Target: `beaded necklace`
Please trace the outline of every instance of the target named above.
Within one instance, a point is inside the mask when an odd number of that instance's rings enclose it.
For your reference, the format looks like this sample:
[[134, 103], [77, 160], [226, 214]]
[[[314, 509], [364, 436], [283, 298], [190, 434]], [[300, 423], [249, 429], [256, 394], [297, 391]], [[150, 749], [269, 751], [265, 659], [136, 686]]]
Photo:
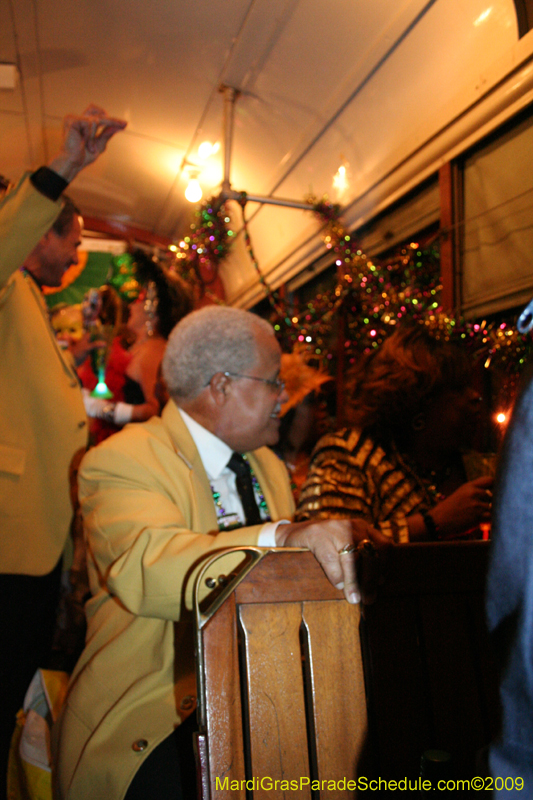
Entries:
[[[221, 502], [220, 493], [214, 489], [212, 483], [210, 486], [216, 511], [219, 530], [229, 530], [243, 526], [236, 513], [227, 513]], [[262, 521], [267, 522], [271, 520], [266, 501], [258, 480], [245, 454], [243, 457], [248, 464], [250, 468], [253, 491], [260, 510]]]

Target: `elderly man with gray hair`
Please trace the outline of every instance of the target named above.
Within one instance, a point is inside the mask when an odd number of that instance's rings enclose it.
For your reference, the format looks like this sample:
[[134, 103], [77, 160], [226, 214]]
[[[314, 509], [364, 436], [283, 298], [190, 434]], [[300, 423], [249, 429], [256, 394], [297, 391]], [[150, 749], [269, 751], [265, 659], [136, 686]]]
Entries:
[[88, 453], [80, 469], [80, 496], [86, 529], [92, 598], [87, 605], [88, 627], [87, 645], [74, 672], [59, 727], [57, 766], [59, 796], [67, 800], [88, 800], [96, 797], [156, 800], [194, 796], [178, 760], [190, 760], [191, 746], [182, 737], [188, 723], [182, 724], [194, 708], [194, 678], [192, 596], [194, 579], [203, 560], [216, 550], [238, 545], [301, 546], [312, 550], [332, 583], [343, 590], [349, 603], [360, 601], [351, 546], [367, 537], [381, 542], [381, 535], [362, 522], [337, 521], [292, 523], [293, 501], [285, 466], [268, 447], [277, 443], [280, 406], [288, 398], [279, 376], [281, 351], [270, 325], [251, 313], [239, 309], [211, 306], [189, 314], [176, 326], [169, 339], [163, 365], [165, 381], [171, 398], [160, 417], [127, 427]]

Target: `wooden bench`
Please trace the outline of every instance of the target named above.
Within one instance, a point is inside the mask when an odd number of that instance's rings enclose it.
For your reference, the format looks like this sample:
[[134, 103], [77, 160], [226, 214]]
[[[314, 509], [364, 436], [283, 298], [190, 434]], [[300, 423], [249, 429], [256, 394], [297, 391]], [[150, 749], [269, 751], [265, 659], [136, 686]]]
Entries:
[[[376, 603], [365, 608], [362, 620], [359, 606], [350, 606], [328, 581], [313, 555], [305, 551], [267, 551], [248, 547], [247, 565], [205, 612], [198, 609], [199, 754], [203, 800], [259, 798], [346, 798], [354, 795], [348, 782], [361, 775], [395, 779], [419, 776], [420, 755], [428, 748], [448, 749], [462, 773], [471, 767], [477, 750], [487, 744], [497, 728], [497, 675], [484, 624], [483, 591], [487, 560], [487, 542], [408, 545], [393, 548], [384, 565], [385, 580]], [[211, 561], [199, 581], [218, 575], [216, 562]]]

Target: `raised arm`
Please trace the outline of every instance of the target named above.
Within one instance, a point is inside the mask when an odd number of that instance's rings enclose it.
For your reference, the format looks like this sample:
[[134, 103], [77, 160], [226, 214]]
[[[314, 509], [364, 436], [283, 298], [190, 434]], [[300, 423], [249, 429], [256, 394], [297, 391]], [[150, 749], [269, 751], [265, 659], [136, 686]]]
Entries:
[[69, 184], [80, 171], [93, 162], [103, 153], [112, 136], [126, 127], [126, 121], [115, 118], [109, 117], [104, 110], [94, 105], [90, 105], [80, 116], [68, 115], [64, 118], [63, 129], [63, 144], [61, 150], [49, 163], [49, 168], [58, 174]]
[[104, 111], [94, 106], [90, 106], [81, 116], [71, 115], [65, 118], [63, 144], [60, 150], [52, 159], [47, 167], [41, 167], [30, 175], [25, 175], [14, 189], [7, 194], [0, 205], [0, 287], [5, 285], [12, 273], [22, 265], [26, 257], [50, 228], [61, 210], [60, 196], [71, 180], [86, 166], [93, 162], [104, 150], [111, 136], [126, 126], [126, 122], [108, 117]]

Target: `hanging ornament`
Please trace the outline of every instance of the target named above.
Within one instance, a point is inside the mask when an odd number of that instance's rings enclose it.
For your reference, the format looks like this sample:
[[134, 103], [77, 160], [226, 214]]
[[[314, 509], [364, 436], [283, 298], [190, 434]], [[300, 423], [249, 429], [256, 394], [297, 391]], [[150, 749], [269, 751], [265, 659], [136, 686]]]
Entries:
[[137, 269], [133, 255], [129, 253], [125, 253], [118, 256], [113, 257], [107, 279], [107, 283], [114, 288], [122, 299], [129, 303], [135, 300], [138, 296], [141, 289], [140, 283], [137, 279]]

